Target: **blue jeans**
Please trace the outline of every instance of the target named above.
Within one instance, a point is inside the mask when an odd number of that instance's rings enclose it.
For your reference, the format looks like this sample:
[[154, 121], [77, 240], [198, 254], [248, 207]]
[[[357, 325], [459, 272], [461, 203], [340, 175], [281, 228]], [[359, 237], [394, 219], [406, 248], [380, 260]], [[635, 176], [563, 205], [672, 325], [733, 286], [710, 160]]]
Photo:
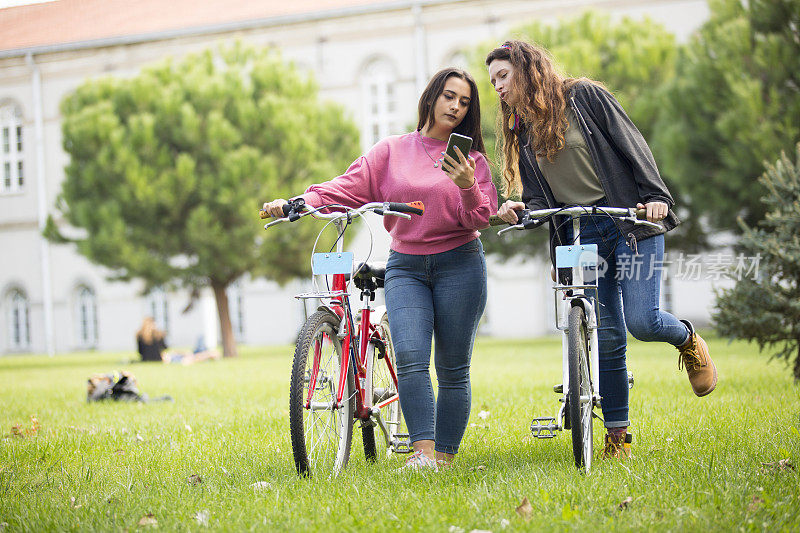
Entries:
[[[599, 268], [598, 289], [598, 302], [599, 322], [598, 337], [601, 405], [606, 428], [625, 427], [631, 425], [628, 418], [629, 404], [626, 358], [627, 337], [626, 328], [638, 340], [667, 342], [678, 347], [688, 339], [689, 329], [673, 315], [659, 309], [661, 272], [664, 254], [664, 235], [658, 235], [637, 242], [637, 254], [628, 246], [613, 221], [606, 216], [581, 217], [581, 244], [598, 244], [598, 254], [606, 263]], [[572, 230], [570, 222], [566, 232], [572, 240]]]
[[[479, 238], [449, 251], [427, 255], [411, 255], [392, 251], [388, 260], [385, 279], [385, 296], [391, 333], [396, 355], [400, 402], [412, 443], [421, 440], [435, 440], [435, 451], [453, 454], [457, 452], [467, 424], [471, 407], [470, 364], [472, 349], [479, 321], [485, 308], [487, 289], [486, 268], [483, 249]], [[429, 371], [432, 337], [435, 341], [434, 361], [438, 383], [438, 399], [434, 397]]]

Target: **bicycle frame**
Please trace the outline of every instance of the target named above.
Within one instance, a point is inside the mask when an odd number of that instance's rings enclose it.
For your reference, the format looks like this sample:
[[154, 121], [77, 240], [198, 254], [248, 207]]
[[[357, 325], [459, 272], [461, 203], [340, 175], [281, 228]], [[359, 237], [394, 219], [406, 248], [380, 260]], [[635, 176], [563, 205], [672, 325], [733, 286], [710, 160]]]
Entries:
[[[572, 284], [562, 284], [558, 275], [553, 286], [557, 329], [563, 332], [562, 349], [562, 381], [561, 390], [563, 397], [555, 418], [534, 418], [530, 427], [535, 436], [542, 438], [555, 437], [555, 431], [564, 430], [565, 411], [569, 389], [569, 377], [568, 360], [569, 354], [567, 317], [571, 308], [578, 305], [583, 307], [587, 320], [591, 383], [591, 399], [581, 395], [581, 403], [591, 401], [592, 407], [599, 407], [601, 400], [599, 392], [599, 351], [598, 334], [599, 322], [596, 310], [597, 286], [597, 276], [593, 284], [584, 281], [584, 266], [597, 266], [596, 255], [596, 245], [582, 245], [580, 241], [580, 216], [603, 215], [631, 222], [635, 224], [660, 226], [636, 217], [643, 217], [643, 211], [632, 208], [589, 207], [577, 206], [567, 208], [546, 209], [527, 212], [528, 220], [500, 230], [498, 234], [515, 229], [520, 230], [538, 226], [542, 220], [555, 215], [563, 215], [571, 218], [574, 240], [570, 245], [556, 247], [556, 268], [572, 268]], [[587, 252], [594, 255], [587, 261], [581, 261], [580, 255]], [[541, 424], [552, 419], [552, 424]], [[559, 255], [563, 262], [559, 265]]]
[[[561, 284], [559, 275], [553, 287], [556, 316], [556, 328], [563, 332], [562, 347], [562, 374], [563, 394], [565, 398], [569, 392], [568, 361], [568, 331], [567, 318], [570, 308], [576, 305], [582, 305], [587, 319], [587, 325], [589, 330], [590, 366], [591, 376], [596, 376], [591, 381], [592, 394], [591, 398], [580, 397], [582, 402], [591, 400], [593, 406], [600, 406], [599, 378], [598, 322], [596, 312], [597, 278], [593, 284], [587, 284], [584, 280], [584, 266], [592, 266], [587, 263], [582, 264], [578, 262], [576, 266], [572, 266], [572, 284]], [[573, 229], [574, 242], [566, 248], [572, 248], [580, 252], [589, 251], [580, 244], [580, 215], [571, 215], [571, 221]], [[559, 431], [563, 429], [564, 411], [567, 402], [563, 402], [556, 416]], [[587, 291], [594, 291], [594, 295], [587, 294]], [[557, 261], [556, 268], [560, 266]], [[560, 294], [564, 295], [559, 299]]]
[[[345, 273], [333, 273], [331, 290], [327, 292], [308, 293], [296, 295], [299, 299], [317, 298], [330, 300], [328, 304], [323, 306], [337, 315], [341, 321], [337, 335], [342, 343], [342, 354], [334, 407], [328, 403], [317, 405], [311, 402], [317, 382], [320, 365], [322, 347], [318, 341], [314, 347], [311, 377], [304, 407], [308, 409], [328, 410], [332, 408], [339, 409], [348, 398], [343, 397], [346, 389], [347, 369], [352, 366], [355, 384], [355, 418], [368, 422], [373, 417], [383, 433], [388, 446], [392, 444], [390, 434], [380, 414], [380, 410], [390, 404], [399, 401], [398, 393], [383, 399], [373, 406], [374, 399], [366, 392], [372, 390], [371, 384], [374, 358], [367, 358], [368, 349], [384, 342], [378, 327], [371, 320], [373, 309], [369, 306], [371, 290], [362, 290], [362, 299], [364, 303], [359, 311], [359, 324], [355, 324]], [[342, 255], [344, 249], [343, 235], [346, 227], [347, 213], [321, 214], [314, 212], [318, 217], [331, 219], [341, 238], [337, 239], [335, 252], [330, 253]], [[388, 357], [385, 362], [396, 390], [397, 386], [397, 373]], [[355, 211], [357, 215], [377, 206], [389, 211], [383, 203], [366, 205]], [[402, 213], [393, 213], [397, 216], [409, 217]]]

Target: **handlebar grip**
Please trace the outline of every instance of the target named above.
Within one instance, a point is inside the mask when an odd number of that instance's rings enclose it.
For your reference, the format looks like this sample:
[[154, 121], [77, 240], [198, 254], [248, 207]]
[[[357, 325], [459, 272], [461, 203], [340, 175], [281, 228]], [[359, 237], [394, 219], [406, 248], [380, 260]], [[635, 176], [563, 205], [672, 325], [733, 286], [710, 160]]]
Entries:
[[[523, 209], [521, 210], [516, 210], [517, 220], [516, 224], [524, 224], [526, 228], [530, 222], [529, 215], [530, 209]], [[510, 225], [514, 225], [507, 222], [496, 215], [492, 215], [494, 216], [490, 216], [489, 222], [490, 226], [496, 226], [506, 224]]]
[[646, 212], [647, 213], [646, 209], [642, 208], [643, 209], [636, 209], [635, 211], [635, 215], [638, 220], [646, 220], [647, 218]]
[[415, 202], [403, 203], [389, 202], [388, 205], [390, 211], [413, 214], [420, 216], [424, 214], [424, 206], [423, 202], [419, 201], [413, 201]]
[[282, 209], [284, 216], [284, 217], [288, 217], [290, 214], [292, 210], [293, 205], [289, 203], [282, 205]]

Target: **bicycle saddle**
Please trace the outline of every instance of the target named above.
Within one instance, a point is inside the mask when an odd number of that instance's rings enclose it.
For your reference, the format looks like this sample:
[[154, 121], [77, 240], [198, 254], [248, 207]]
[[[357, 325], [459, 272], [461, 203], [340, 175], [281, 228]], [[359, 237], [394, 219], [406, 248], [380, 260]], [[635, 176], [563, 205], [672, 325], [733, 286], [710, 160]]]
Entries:
[[386, 268], [386, 262], [375, 262], [371, 263], [362, 263], [355, 269], [357, 273], [354, 278], [355, 285], [360, 289], [368, 288], [372, 290], [383, 287]]

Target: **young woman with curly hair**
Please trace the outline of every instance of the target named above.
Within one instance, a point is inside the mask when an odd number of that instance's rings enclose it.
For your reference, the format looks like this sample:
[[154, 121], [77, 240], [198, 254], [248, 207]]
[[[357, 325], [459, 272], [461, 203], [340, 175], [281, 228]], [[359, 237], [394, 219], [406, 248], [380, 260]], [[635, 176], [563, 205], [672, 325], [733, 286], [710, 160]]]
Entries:
[[[628, 380], [626, 362], [626, 329], [639, 340], [667, 342], [679, 348], [679, 366], [685, 366], [694, 393], [702, 397], [716, 387], [717, 373], [706, 344], [687, 320], [680, 320], [659, 308], [660, 270], [664, 255], [664, 234], [680, 223], [670, 208], [675, 203], [661, 178], [647, 143], [612, 94], [599, 83], [585, 78], [569, 78], [560, 74], [545, 49], [514, 39], [492, 50], [486, 58], [490, 79], [500, 98], [500, 125], [503, 143], [503, 174], [506, 196], [520, 196], [522, 201], [506, 201], [497, 212], [508, 223], [517, 223], [516, 210], [552, 208], [569, 205], [589, 205], [645, 208], [648, 220], [660, 224], [660, 229], [618, 222], [602, 216], [581, 217], [581, 243], [595, 243], [608, 268], [598, 274], [600, 391], [604, 421], [607, 429], [605, 456], [626, 457], [630, 455]], [[551, 223], [551, 245], [572, 242], [571, 225]], [[639, 274], [624, 271], [631, 264], [640, 265]]]

